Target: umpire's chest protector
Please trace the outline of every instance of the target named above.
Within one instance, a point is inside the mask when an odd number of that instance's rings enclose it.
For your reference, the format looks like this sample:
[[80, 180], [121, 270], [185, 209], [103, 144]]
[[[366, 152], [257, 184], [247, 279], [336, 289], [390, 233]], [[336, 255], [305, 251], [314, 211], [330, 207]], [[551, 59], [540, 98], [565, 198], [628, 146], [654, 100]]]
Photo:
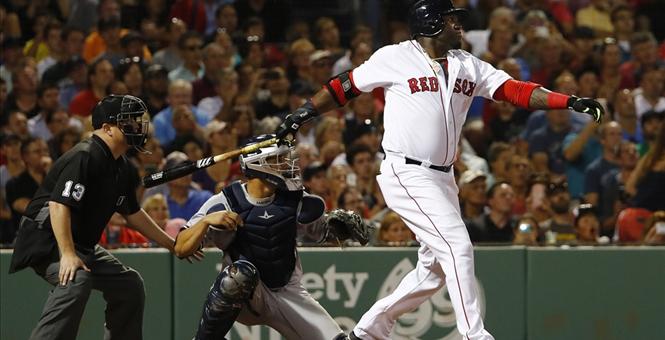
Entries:
[[296, 256], [297, 215], [299, 206], [303, 196], [303, 191], [277, 191], [273, 202], [265, 205], [254, 205], [247, 200], [240, 183], [236, 182], [223, 190], [228, 200], [232, 210], [239, 214], [244, 222], [244, 226], [238, 228], [234, 240], [228, 249], [233, 260], [242, 258], [251, 262], [257, 267], [262, 281], [270, 288], [279, 288], [287, 284], [295, 268]]

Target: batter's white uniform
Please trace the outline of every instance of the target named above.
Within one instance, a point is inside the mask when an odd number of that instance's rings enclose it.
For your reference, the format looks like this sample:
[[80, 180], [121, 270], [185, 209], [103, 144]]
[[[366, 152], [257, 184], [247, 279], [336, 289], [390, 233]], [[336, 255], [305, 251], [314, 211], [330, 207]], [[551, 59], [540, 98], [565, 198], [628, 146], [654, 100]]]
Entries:
[[[385, 132], [382, 143], [386, 156], [377, 179], [388, 207], [399, 214], [416, 236], [421, 245], [416, 268], [406, 276], [392, 294], [378, 301], [363, 315], [353, 332], [362, 339], [390, 339], [390, 333], [397, 318], [418, 306], [446, 283], [455, 312], [458, 331], [467, 339], [494, 339], [484, 328], [477, 297], [472, 246], [460, 212], [457, 188], [452, 171], [445, 172], [428, 168], [429, 164], [446, 166], [453, 164], [463, 124], [474, 95], [490, 99], [494, 93], [510, 76], [462, 50], [452, 50], [447, 53], [447, 78], [441, 65], [430, 59], [417, 41], [413, 40], [381, 48], [372, 55], [370, 59], [353, 71], [354, 84], [361, 91], [368, 92], [377, 87], [384, 87], [386, 100], [384, 115]], [[405, 163], [405, 157], [424, 162], [421, 166]]]

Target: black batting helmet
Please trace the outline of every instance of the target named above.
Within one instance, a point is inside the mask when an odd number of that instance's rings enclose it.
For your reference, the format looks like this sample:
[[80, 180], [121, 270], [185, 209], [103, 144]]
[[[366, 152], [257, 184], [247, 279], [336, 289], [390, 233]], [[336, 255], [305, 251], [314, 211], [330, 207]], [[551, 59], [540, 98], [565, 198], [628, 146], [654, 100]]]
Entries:
[[416, 0], [410, 5], [408, 21], [412, 39], [418, 36], [431, 37], [438, 35], [443, 29], [443, 16], [452, 14], [458, 16], [462, 21], [468, 14], [467, 10], [463, 8], [455, 8], [450, 0]]

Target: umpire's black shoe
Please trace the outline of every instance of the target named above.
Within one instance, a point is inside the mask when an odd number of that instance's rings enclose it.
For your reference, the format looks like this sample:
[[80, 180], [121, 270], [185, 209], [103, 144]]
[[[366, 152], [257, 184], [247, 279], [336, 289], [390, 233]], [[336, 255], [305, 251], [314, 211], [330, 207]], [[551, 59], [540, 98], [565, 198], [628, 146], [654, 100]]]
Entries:
[[356, 336], [353, 331], [349, 334], [349, 339], [352, 340], [362, 340], [362, 339]]

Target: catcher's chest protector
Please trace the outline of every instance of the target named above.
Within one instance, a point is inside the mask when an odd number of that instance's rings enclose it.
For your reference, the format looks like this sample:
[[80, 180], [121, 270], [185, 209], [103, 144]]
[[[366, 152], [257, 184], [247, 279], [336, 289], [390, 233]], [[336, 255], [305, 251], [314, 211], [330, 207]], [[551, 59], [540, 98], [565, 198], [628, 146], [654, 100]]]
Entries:
[[233, 260], [244, 259], [249, 261], [256, 266], [262, 281], [270, 288], [280, 288], [287, 284], [295, 267], [296, 258], [297, 210], [303, 195], [302, 191], [277, 191], [273, 202], [266, 205], [254, 205], [247, 200], [240, 183], [236, 182], [222, 190], [227, 198], [232, 211], [238, 213], [244, 221], [244, 226], [238, 228], [234, 240], [228, 249]]

